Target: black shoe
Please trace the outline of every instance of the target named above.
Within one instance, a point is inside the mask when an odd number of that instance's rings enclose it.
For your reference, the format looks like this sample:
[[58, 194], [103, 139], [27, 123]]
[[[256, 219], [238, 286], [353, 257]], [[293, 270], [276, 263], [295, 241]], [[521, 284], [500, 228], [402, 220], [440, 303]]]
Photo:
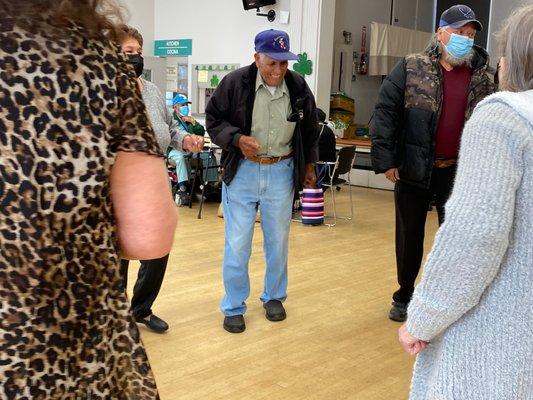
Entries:
[[223, 324], [223, 328], [227, 331], [231, 333], [240, 333], [244, 332], [246, 327], [243, 315], [235, 315], [231, 316], [225, 316]]
[[176, 195], [175, 200], [176, 198], [176, 204], [179, 206], [189, 206], [191, 201], [191, 197], [188, 193], [181, 190], [179, 190]]
[[158, 317], [153, 314], [151, 314], [148, 319], [142, 318], [136, 318], [136, 323], [141, 323], [145, 325], [151, 330], [157, 333], [162, 333], [168, 330], [169, 326], [165, 321]]
[[407, 303], [394, 302], [393, 301], [391, 310], [389, 312], [389, 319], [390, 319], [397, 322], [405, 322], [407, 318]]
[[284, 308], [282, 304], [279, 300], [271, 300], [263, 304], [266, 311], [266, 318], [271, 321], [275, 322], [284, 320], [286, 317], [286, 313]]

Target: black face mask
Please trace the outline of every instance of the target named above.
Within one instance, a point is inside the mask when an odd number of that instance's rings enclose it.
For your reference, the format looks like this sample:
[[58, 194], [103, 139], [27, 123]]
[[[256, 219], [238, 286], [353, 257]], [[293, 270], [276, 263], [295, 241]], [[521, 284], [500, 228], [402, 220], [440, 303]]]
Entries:
[[143, 57], [139, 54], [128, 54], [128, 62], [133, 65], [137, 77], [141, 77], [144, 67], [144, 61]]

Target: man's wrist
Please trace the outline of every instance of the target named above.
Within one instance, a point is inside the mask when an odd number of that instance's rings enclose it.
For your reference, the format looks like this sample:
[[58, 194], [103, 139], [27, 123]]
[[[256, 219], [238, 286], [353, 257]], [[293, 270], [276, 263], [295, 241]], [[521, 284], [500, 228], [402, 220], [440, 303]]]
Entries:
[[239, 147], [239, 143], [240, 139], [243, 135], [240, 133], [236, 133], [233, 138], [232, 143], [234, 146], [238, 148]]

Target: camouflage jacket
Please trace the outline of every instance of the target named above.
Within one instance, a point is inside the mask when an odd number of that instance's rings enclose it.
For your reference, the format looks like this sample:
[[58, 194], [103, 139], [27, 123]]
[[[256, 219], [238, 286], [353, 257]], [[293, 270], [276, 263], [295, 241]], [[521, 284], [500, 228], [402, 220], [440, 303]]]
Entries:
[[[437, 126], [439, 121], [443, 99], [442, 74], [439, 62], [440, 54], [437, 47], [429, 50], [422, 54], [409, 55], [397, 64], [382, 84], [374, 113], [374, 122], [371, 128], [372, 142], [372, 165], [376, 173], [382, 173], [393, 167], [399, 168], [400, 179], [404, 182], [425, 188], [429, 187], [433, 167]], [[475, 54], [472, 60], [472, 72], [465, 115], [465, 122], [469, 118], [477, 104], [484, 98], [495, 91], [492, 73], [489, 69], [488, 54], [480, 47], [474, 46]]]

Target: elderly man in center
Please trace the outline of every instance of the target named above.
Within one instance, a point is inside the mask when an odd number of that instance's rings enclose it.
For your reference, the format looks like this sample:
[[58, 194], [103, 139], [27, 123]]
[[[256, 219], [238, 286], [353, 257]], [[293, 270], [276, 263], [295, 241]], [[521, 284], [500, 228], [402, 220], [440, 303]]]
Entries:
[[225, 316], [223, 326], [228, 332], [239, 333], [245, 330], [246, 301], [250, 292], [248, 268], [257, 208], [261, 214], [261, 227], [263, 231], [266, 268], [263, 293], [260, 298], [266, 311], [266, 318], [271, 321], [281, 321], [287, 318], [283, 303], [287, 296], [288, 240], [294, 190], [303, 186], [314, 187], [316, 179], [313, 163], [318, 160], [316, 107], [313, 95], [302, 76], [288, 70], [288, 60], [297, 59], [296, 55], [290, 52], [289, 38], [286, 32], [271, 29], [257, 34], [255, 38], [255, 63], [229, 74], [221, 81], [206, 108], [206, 119], [207, 129], [213, 141], [224, 150], [221, 161], [224, 168], [223, 201], [225, 224], [225, 245], [223, 267], [225, 294], [221, 302], [221, 310]]

